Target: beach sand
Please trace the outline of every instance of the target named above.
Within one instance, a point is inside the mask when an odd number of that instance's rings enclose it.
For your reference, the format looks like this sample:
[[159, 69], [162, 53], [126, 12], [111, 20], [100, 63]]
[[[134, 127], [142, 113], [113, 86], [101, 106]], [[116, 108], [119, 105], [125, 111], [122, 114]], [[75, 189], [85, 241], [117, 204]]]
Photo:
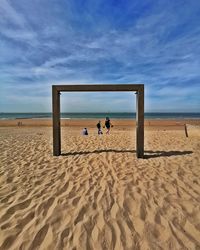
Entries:
[[[185, 136], [184, 125], [179, 121], [161, 121], [155, 125], [150, 121], [145, 121], [145, 159], [137, 159], [135, 152], [135, 130], [133, 122], [119, 121], [113, 121], [114, 126], [110, 135], [98, 136], [95, 126], [96, 122], [86, 121], [66, 122], [62, 128], [62, 155], [58, 157], [52, 157], [52, 128], [38, 120], [28, 124], [23, 120], [23, 126], [17, 127], [16, 122], [0, 123], [0, 249], [74, 249], [93, 249], [97, 250], [116, 249], [177, 249], [200, 249], [200, 131], [197, 126], [188, 128], [189, 138]], [[81, 129], [88, 124], [89, 136], [81, 136]], [[199, 125], [199, 121], [187, 121], [187, 123]]]

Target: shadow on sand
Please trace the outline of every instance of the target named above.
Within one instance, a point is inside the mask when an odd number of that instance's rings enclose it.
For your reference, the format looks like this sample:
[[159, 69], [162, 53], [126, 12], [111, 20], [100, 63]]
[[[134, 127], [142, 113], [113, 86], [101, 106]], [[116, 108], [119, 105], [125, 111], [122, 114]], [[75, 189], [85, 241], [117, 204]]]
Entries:
[[166, 157], [175, 156], [179, 156], [184, 155], [191, 154], [194, 152], [192, 151], [145, 151], [144, 158], [145, 159], [160, 157]]
[[[181, 156], [182, 155], [192, 154], [194, 152], [192, 151], [147, 151], [149, 150], [145, 151], [144, 158], [145, 159], [160, 157]], [[136, 150], [125, 150], [109, 149], [105, 149], [103, 150], [85, 151], [70, 152], [66, 153], [62, 153], [61, 156], [67, 156], [84, 155], [93, 154], [93, 153], [97, 154], [106, 152], [121, 153], [136, 153]]]

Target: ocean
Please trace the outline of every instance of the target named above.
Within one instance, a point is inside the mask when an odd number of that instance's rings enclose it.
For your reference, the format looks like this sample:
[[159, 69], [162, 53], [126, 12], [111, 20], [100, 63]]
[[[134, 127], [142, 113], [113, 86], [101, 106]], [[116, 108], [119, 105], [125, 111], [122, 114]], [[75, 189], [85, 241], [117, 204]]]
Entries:
[[[135, 119], [136, 117], [136, 113], [126, 112], [111, 112], [109, 113], [61, 113], [61, 119], [105, 119], [103, 118], [108, 117], [111, 119]], [[159, 113], [157, 113], [149, 112], [145, 113], [145, 119], [200, 119], [200, 113]], [[52, 117], [52, 113], [48, 112], [50, 113], [0, 113], [0, 120], [15, 119], [42, 119], [46, 118], [47, 119], [51, 119]]]

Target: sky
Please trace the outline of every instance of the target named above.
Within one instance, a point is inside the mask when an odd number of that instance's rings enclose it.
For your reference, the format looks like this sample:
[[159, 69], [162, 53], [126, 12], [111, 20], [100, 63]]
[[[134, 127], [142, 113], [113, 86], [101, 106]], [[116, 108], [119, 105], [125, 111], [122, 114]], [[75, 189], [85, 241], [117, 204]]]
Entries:
[[[200, 112], [200, 0], [194, 0], [98, 0], [35, 0], [0, 0], [0, 112], [51, 112], [52, 106], [51, 86], [58, 84], [126, 84], [141, 83], [145, 84], [145, 112]], [[61, 98], [61, 112], [124, 112], [135, 111], [135, 98], [133, 93], [119, 93], [115, 92], [109, 93], [100, 92], [96, 93], [62, 93]]]

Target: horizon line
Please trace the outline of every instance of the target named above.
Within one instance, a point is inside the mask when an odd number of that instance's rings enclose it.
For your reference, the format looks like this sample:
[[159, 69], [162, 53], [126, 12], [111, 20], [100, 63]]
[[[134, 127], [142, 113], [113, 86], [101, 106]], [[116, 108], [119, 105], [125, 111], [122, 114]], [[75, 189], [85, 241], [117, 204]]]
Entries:
[[[112, 113], [136, 113], [136, 111], [132, 112], [133, 111], [118, 111], [120, 112], [114, 111], [115, 112], [110, 111], [106, 112], [107, 111], [95, 112], [96, 111], [92, 112], [91, 111], [87, 112], [83, 111], [77, 112], [72, 112], [64, 111], [59, 113], [74, 113], [72, 114], [80, 113], [93, 113], [91, 114], [96, 113], [96, 114], [105, 113], [109, 113], [107, 114]], [[195, 113], [200, 114], [200, 112], [196, 111], [185, 111], [187, 112], [181, 111], [147, 111], [143, 113]], [[0, 111], [0, 114], [5, 113], [16, 113], [20, 114], [31, 113], [52, 113], [52, 111], [48, 111], [44, 112], [34, 111], [20, 112], [16, 112], [10, 111], [8, 112]]]

